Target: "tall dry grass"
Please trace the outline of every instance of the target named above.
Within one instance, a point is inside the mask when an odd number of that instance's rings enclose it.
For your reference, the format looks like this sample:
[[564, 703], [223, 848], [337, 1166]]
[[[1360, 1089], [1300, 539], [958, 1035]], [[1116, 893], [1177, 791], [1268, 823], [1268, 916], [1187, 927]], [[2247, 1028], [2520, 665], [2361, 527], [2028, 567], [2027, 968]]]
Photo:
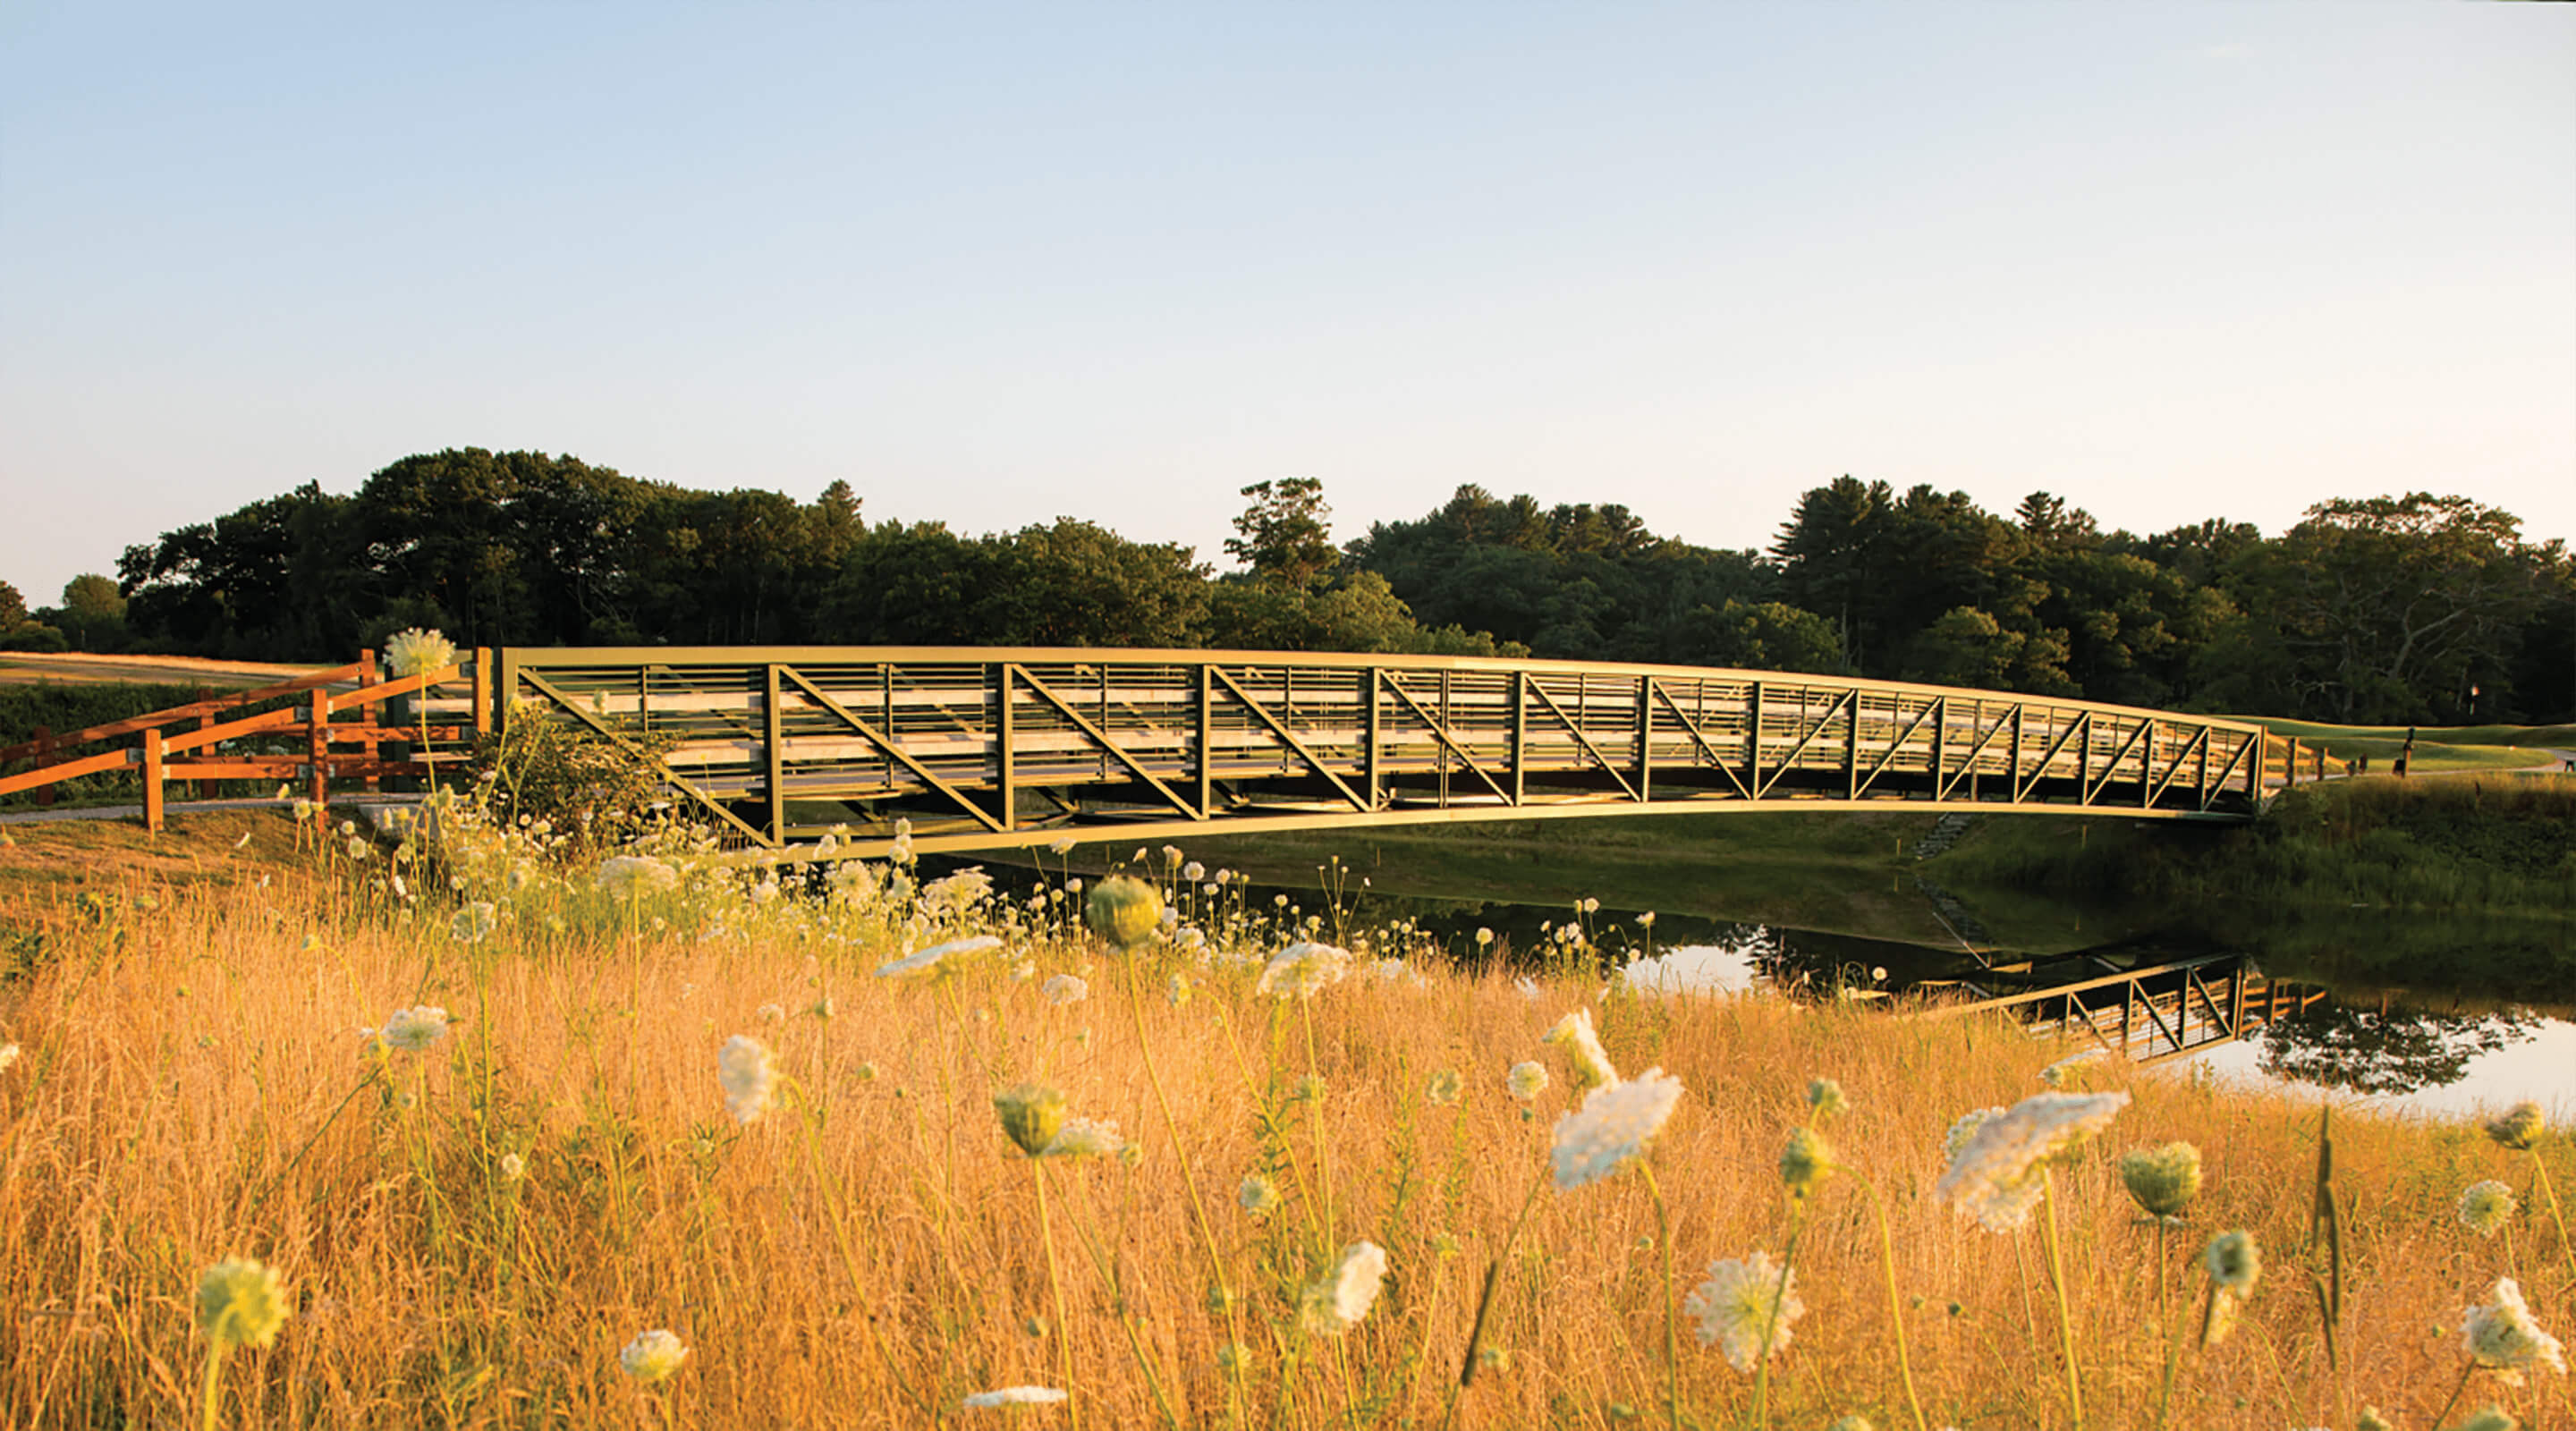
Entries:
[[[564, 889], [559, 917], [526, 905], [479, 943], [457, 943], [444, 916], [384, 896], [381, 866], [43, 912], [58, 928], [39, 972], [0, 994], [0, 1035], [26, 1051], [0, 1078], [0, 1424], [31, 1428], [190, 1425], [205, 1347], [189, 1305], [200, 1269], [229, 1254], [270, 1262], [298, 1308], [274, 1346], [227, 1362], [220, 1416], [241, 1427], [912, 1426], [987, 1418], [1103, 1427], [1440, 1425], [1483, 1277], [1567, 1107], [1564, 1064], [1538, 1038], [1566, 1010], [1591, 1006], [1622, 1073], [1661, 1064], [1689, 1091], [1652, 1150], [1684, 1293], [1710, 1260], [1781, 1248], [1787, 1210], [1775, 1163], [1812, 1075], [1838, 1078], [1854, 1108], [1825, 1131], [1887, 1199], [1915, 1378], [1933, 1426], [2065, 1425], [2057, 1331], [2037, 1232], [1987, 1234], [1932, 1199], [1943, 1130], [1962, 1110], [2023, 1098], [2056, 1051], [1999, 1022], [1923, 1023], [1763, 998], [1623, 997], [1570, 970], [1521, 989], [1503, 972], [1431, 970], [1427, 983], [1359, 974], [1302, 1006], [1256, 995], [1253, 965], [1144, 955], [1132, 1005], [1122, 963], [1047, 907], [999, 921], [1030, 979], [996, 958], [930, 987], [872, 977], [902, 947], [949, 931], [873, 907], [846, 925], [762, 923], [791, 897], [720, 919]], [[2527, 1208], [2507, 1245], [2459, 1229], [2453, 1199], [2468, 1182], [2529, 1172], [2471, 1128], [2337, 1116], [2348, 1267], [2340, 1372], [2331, 1372], [2302, 1262], [2318, 1105], [2102, 1065], [2093, 1076], [2136, 1102], [2056, 1180], [2088, 1423], [2148, 1426], [2164, 1364], [2153, 1248], [2114, 1167], [2122, 1150], [2187, 1138], [2207, 1156], [2207, 1185], [2172, 1253], [2176, 1321], [2198, 1315], [2187, 1254], [2218, 1229], [2252, 1229], [2270, 1266], [2234, 1337], [2184, 1359], [2175, 1426], [2351, 1425], [2363, 1404], [2424, 1427], [2461, 1368], [2461, 1308], [2516, 1273], [2553, 1331], [2571, 1329], [2568, 1261], [2545, 1216]], [[1634, 1172], [1539, 1201], [1500, 1286], [1485, 1342], [1506, 1355], [1458, 1399], [1457, 1424], [1485, 1428], [1663, 1423], [1665, 1278], [1648, 1191]], [[1848, 1413], [1904, 1425], [1874, 1223], [1856, 1188], [1830, 1181], [1814, 1200], [1797, 1258], [1806, 1315], [1770, 1378], [1773, 1425], [1811, 1428]], [[997, 1128], [991, 1094], [1023, 1080], [1048, 1082], [1140, 1143], [1142, 1158], [1045, 1161], [1064, 1311], [1058, 1322], [1031, 1167]], [[1389, 1253], [1386, 1292], [1346, 1337], [1299, 1337], [1294, 1297], [1333, 1252], [1366, 1238]], [[725, 1117], [715, 1053], [735, 1033], [765, 1040], [800, 1091], [748, 1126]], [[1753, 1388], [1684, 1324], [1678, 1383], [1691, 1425], [1735, 1425]], [[359, 1031], [416, 1002], [442, 1004], [463, 1022], [424, 1054], [371, 1055]], [[2545, 1373], [2518, 1391], [2481, 1374], [2465, 1406], [2497, 1400], [2538, 1424], [2568, 1424], [2568, 1380]], [[620, 1375], [620, 1346], [659, 1326], [692, 1348], [679, 1375], [649, 1390]], [[1063, 1379], [1073, 1407], [962, 1412], [968, 1393]], [[1538, 1057], [1557, 1075], [1527, 1117], [1502, 1086], [1506, 1069]], [[1216, 1305], [1183, 1165], [1192, 1170], [1236, 1310]], [[1238, 1183], [1267, 1169], [1289, 1201], [1263, 1222], [1237, 1208]], [[1138, 1013], [1178, 1121], [1167, 1135], [1139, 1054]], [[1040, 985], [1060, 971], [1088, 979], [1088, 999], [1052, 1005]], [[1456, 1108], [1425, 1098], [1440, 1070], [1465, 1075]], [[2558, 1186], [2576, 1186], [2565, 1138], [2551, 1138]], [[1238, 1385], [1218, 1357], [1235, 1335], [1247, 1344]]]

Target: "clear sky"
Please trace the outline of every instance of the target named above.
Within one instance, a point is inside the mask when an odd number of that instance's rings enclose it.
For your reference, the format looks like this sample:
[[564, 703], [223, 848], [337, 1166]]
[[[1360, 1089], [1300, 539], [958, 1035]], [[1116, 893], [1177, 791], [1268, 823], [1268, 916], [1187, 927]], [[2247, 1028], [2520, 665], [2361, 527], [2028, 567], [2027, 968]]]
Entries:
[[873, 518], [939, 518], [973, 532], [1073, 515], [1217, 556], [1243, 483], [1295, 474], [1323, 479], [1343, 536], [1436, 507], [1457, 484], [1630, 505], [1656, 530], [1717, 546], [1765, 545], [1800, 491], [1842, 474], [1964, 489], [1997, 511], [2044, 487], [2136, 531], [2223, 515], [2277, 531], [2322, 498], [2431, 488], [2506, 506], [2537, 536], [2576, 536], [2576, 6], [2507, 4], [863, 5], [154, 6], [12, 2], [0, 9], [0, 572], [39, 604], [131, 543], [310, 480], [344, 492], [401, 455], [453, 446], [543, 449], [686, 485], [814, 492], [846, 477]]

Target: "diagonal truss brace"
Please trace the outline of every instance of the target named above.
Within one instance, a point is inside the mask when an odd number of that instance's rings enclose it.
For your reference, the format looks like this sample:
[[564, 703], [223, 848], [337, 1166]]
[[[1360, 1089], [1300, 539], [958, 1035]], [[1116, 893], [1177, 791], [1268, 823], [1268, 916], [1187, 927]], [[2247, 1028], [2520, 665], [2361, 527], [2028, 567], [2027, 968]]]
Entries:
[[1777, 761], [1768, 780], [1761, 781], [1753, 793], [1755, 798], [1761, 798], [1785, 774], [1814, 739], [1831, 725], [1838, 713], [1849, 712], [1853, 739], [1856, 743], [1858, 713], [1857, 692], [1846, 692], [1834, 700], [1813, 726], [1801, 733], [1797, 740]]
[[762, 845], [774, 848], [783, 844], [783, 834], [754, 827], [676, 772], [658, 756], [599, 719], [536, 673], [522, 669], [518, 675], [559, 707], [655, 770], [665, 781]]
[[1002, 832], [1007, 826], [902, 748], [887, 732], [881, 731], [840, 704], [796, 669], [783, 665], [776, 668], [807, 697], [926, 784], [970, 814], [990, 831]]
[[1593, 760], [1599, 768], [1618, 784], [1631, 800], [1643, 799], [1638, 790], [1603, 753], [1573, 718], [1567, 714], [1541, 683], [1522, 672], [1515, 677], [1524, 682], [1528, 691], [1536, 695], [1538, 699]]
[[[1338, 775], [1282, 721], [1222, 668], [1210, 665], [1209, 670], [1214, 680], [1314, 772], [1330, 783], [1355, 810], [1366, 812], [1375, 808]], [[1211, 751], [1201, 749], [1199, 758], [1203, 764], [1211, 759]]]
[[1655, 699], [1661, 702], [1713, 767], [1723, 773], [1741, 796], [1750, 800], [1752, 794], [1699, 728], [1680, 708], [1658, 682], [1649, 678], [1649, 686]]
[[1436, 739], [1449, 750], [1499, 798], [1507, 805], [1520, 804], [1452, 734], [1444, 723], [1417, 699], [1391, 671], [1385, 676], [1384, 685], [1417, 716]]
[[1183, 814], [1195, 820], [1205, 820], [1209, 815], [1157, 777], [1143, 762], [1082, 714], [1025, 667], [1015, 664], [1004, 664], [1002, 699], [1011, 700], [1010, 682], [1023, 682], [1029, 691], [1054, 709], [1104, 752], [1111, 756]]

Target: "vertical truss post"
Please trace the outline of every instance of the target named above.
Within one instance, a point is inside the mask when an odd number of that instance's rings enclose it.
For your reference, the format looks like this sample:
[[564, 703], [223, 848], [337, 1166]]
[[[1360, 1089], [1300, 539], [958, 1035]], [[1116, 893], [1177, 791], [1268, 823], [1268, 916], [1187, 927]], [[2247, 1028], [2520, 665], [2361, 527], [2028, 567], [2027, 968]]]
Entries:
[[781, 683], [777, 662], [763, 663], [764, 683], [763, 714], [767, 834], [777, 845], [785, 842], [786, 823], [783, 776], [784, 760], [782, 737]]
[[2195, 781], [2195, 791], [2198, 808], [2204, 813], [2210, 807], [2209, 768], [2212, 729], [2205, 724], [2200, 728], [2198, 740], [2197, 771]]
[[1745, 788], [1753, 799], [1759, 799], [1762, 790], [1760, 753], [1763, 717], [1763, 683], [1757, 678], [1753, 683], [1748, 701], [1747, 735], [1747, 777]]
[[2140, 807], [2144, 809], [2152, 806], [2154, 793], [2153, 758], [2157, 739], [2160, 732], [2158, 723], [2150, 718], [2145, 723], [2145, 731], [2141, 739], [2140, 796]]
[[[491, 648], [478, 646], [474, 649], [471, 681], [473, 726], [478, 736], [489, 734], [493, 727], [494, 700], [491, 685]], [[373, 651], [366, 658], [369, 676], [373, 669]], [[362, 684], [374, 684], [362, 676]]]
[[1650, 675], [1640, 675], [1638, 679], [1636, 710], [1636, 746], [1637, 799], [1640, 804], [1651, 802], [1652, 741], [1653, 737], [1653, 702], [1656, 691], [1655, 679]]
[[1862, 699], [1862, 693], [1856, 689], [1847, 696], [1847, 743], [1844, 763], [1847, 783], [1846, 799], [1857, 799], [1859, 791], [1859, 733]]
[[1526, 671], [1515, 670], [1512, 677], [1511, 720], [1511, 802], [1515, 807], [1524, 803], [1527, 735], [1527, 713], [1526, 690], [1529, 677]]
[[[1214, 819], [1213, 792], [1213, 723], [1214, 674], [1211, 666], [1202, 662], [1196, 669], [1195, 713], [1196, 787], [1195, 793], [1201, 820]], [[1369, 763], [1374, 773], [1374, 750]]]
[[[1451, 684], [1451, 671], [1444, 667], [1439, 672], [1438, 704], [1436, 710], [1436, 722], [1442, 730], [1452, 729], [1450, 709]], [[1448, 744], [1444, 741], [1438, 748], [1437, 804], [1444, 809], [1449, 805], [1449, 788], [1450, 752]]]
[[1012, 667], [1006, 663], [996, 663], [988, 667], [988, 678], [992, 683], [995, 699], [993, 725], [997, 754], [998, 791], [1002, 828], [1006, 831], [1016, 829], [1017, 805], [1015, 695]]
[[1365, 687], [1368, 706], [1365, 721], [1366, 754], [1364, 763], [1367, 782], [1366, 796], [1369, 808], [1373, 811], [1383, 808], [1385, 803], [1382, 762], [1383, 737], [1382, 718], [1383, 673], [1379, 667], [1371, 666], [1365, 673]]
[[2011, 713], [2010, 766], [2008, 784], [2009, 803], [2022, 804], [2023, 783], [2022, 770], [2026, 701], [2015, 701]]

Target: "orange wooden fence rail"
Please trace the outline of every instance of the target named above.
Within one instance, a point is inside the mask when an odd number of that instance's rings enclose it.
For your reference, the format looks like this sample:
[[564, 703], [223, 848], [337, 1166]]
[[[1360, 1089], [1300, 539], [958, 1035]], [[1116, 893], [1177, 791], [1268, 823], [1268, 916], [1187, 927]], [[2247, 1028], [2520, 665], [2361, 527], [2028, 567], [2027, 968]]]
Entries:
[[[46, 763], [16, 775], [0, 776], [0, 795], [49, 790], [73, 778], [105, 771], [140, 767], [146, 825], [157, 832], [164, 824], [167, 782], [236, 779], [301, 781], [319, 816], [332, 780], [364, 779], [371, 790], [382, 776], [419, 776], [458, 756], [417, 749], [405, 761], [385, 762], [379, 748], [388, 741], [457, 743], [490, 730], [489, 651], [478, 648], [473, 660], [386, 682], [377, 681], [373, 653], [360, 661], [234, 697], [198, 702], [1, 750], [0, 759], [35, 757]], [[472, 683], [471, 725], [387, 726], [372, 718], [371, 706], [462, 680]], [[262, 734], [302, 732], [301, 751], [285, 754], [249, 754], [215, 749], [224, 743]], [[213, 713], [281, 695], [307, 692], [310, 698], [300, 705], [216, 723]], [[135, 735], [135, 745], [79, 758], [57, 756], [63, 747]], [[362, 683], [353, 691], [334, 695], [327, 686], [355, 678]], [[167, 728], [194, 719], [197, 728], [171, 731]], [[356, 715], [353, 721], [333, 720], [339, 714]], [[195, 760], [172, 758], [203, 751]]]

